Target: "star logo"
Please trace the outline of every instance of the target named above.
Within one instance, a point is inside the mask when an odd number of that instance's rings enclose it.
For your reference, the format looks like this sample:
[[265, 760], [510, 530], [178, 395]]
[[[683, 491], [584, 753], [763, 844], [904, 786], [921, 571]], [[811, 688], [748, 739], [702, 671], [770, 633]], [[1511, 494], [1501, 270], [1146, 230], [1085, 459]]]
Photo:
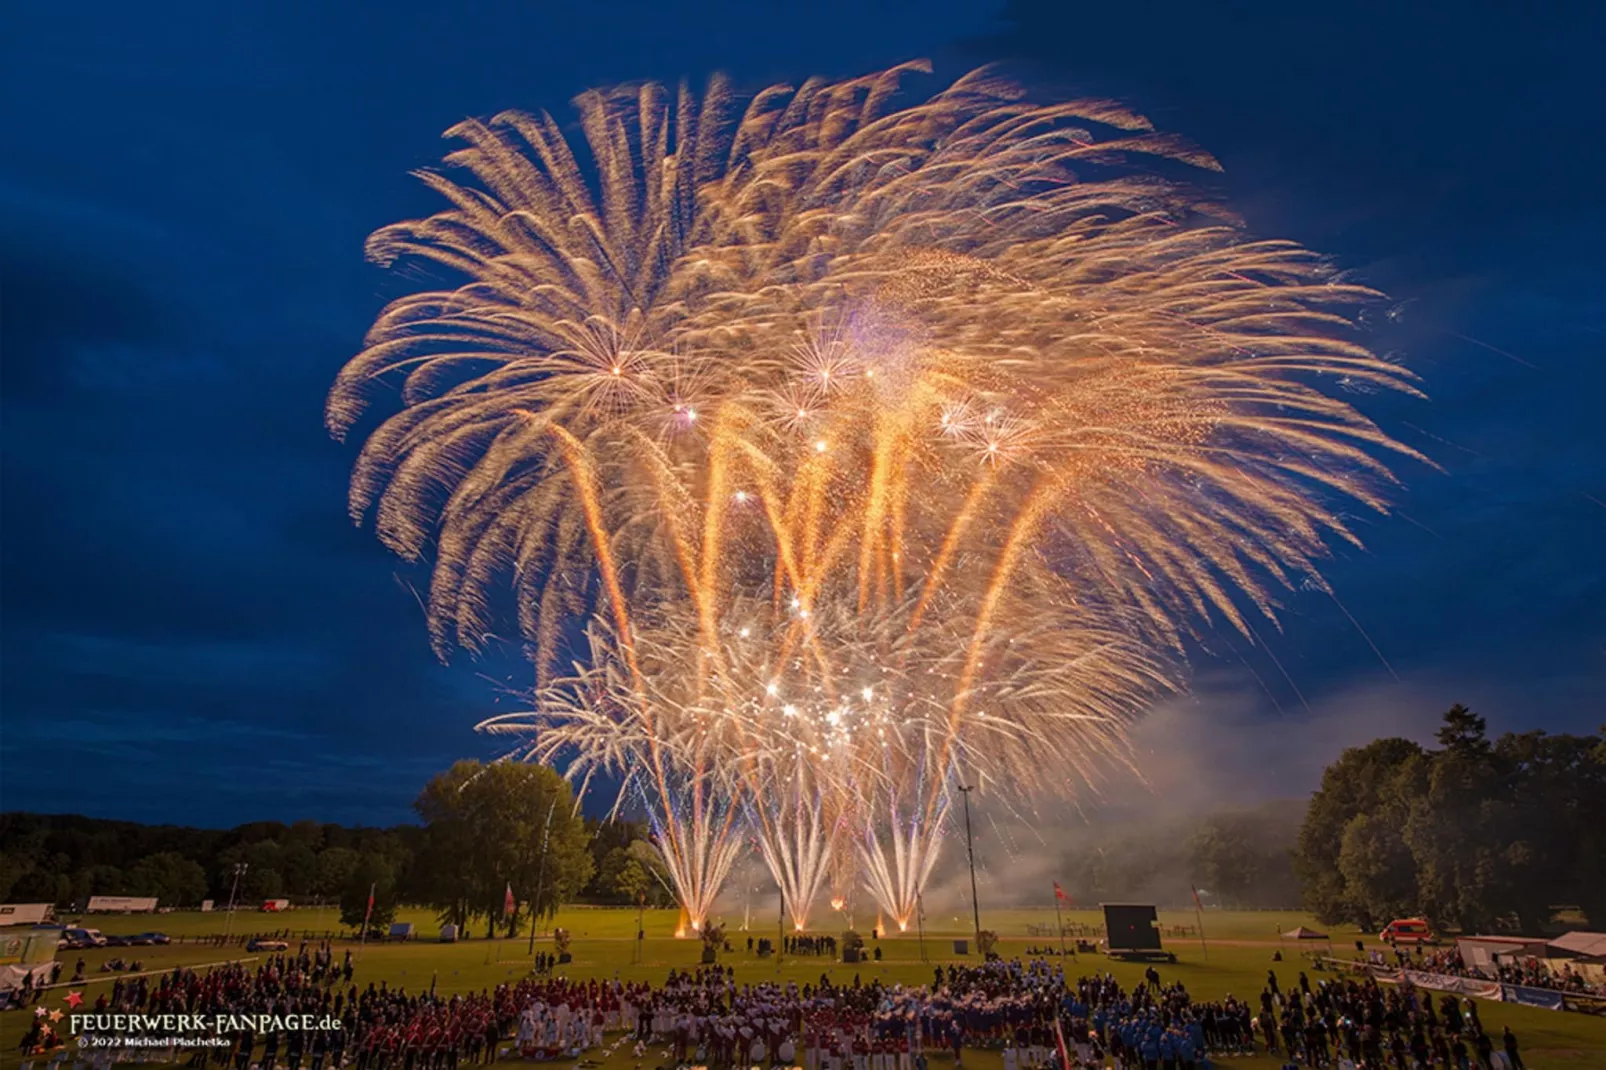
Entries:
[[36, 1017], [45, 1017], [48, 1013], [48, 1009], [42, 1006], [36, 1008], [34, 1013]]
[[62, 1012], [58, 1009], [54, 1009], [49, 1012], [49, 1017], [52, 1022], [59, 1022], [63, 1017]]
[[68, 1006], [76, 1009], [83, 1003], [83, 997], [81, 992], [77, 991], [69, 991], [66, 997], [66, 1002]]

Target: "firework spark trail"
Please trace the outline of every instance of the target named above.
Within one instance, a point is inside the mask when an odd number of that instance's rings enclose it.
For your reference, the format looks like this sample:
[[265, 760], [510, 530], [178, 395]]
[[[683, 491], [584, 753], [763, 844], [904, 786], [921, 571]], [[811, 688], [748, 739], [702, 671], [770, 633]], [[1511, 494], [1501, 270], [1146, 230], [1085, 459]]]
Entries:
[[[1250, 609], [1274, 620], [1274, 591], [1313, 575], [1330, 539], [1357, 541], [1332, 502], [1347, 499], [1381, 510], [1390, 474], [1376, 453], [1417, 457], [1324, 387], [1415, 389], [1408, 373], [1347, 337], [1350, 309], [1375, 298], [1291, 242], [1249, 240], [1186, 189], [1129, 164], [1214, 168], [1214, 160], [1111, 102], [1036, 103], [988, 70], [972, 72], [928, 99], [897, 107], [895, 96], [916, 63], [858, 79], [769, 88], [742, 102], [716, 77], [702, 97], [649, 84], [577, 97], [583, 144], [570, 145], [551, 116], [510, 113], [452, 128], [466, 145], [446, 158], [469, 177], [421, 176], [451, 207], [375, 233], [372, 258], [433, 262], [463, 279], [457, 288], [407, 295], [386, 308], [329, 394], [328, 427], [344, 436], [381, 380], [400, 383], [403, 406], [367, 438], [351, 480], [350, 509], [404, 557], [435, 557], [427, 614], [437, 651], [478, 647], [494, 629], [493, 598], [511, 580], [523, 630], [535, 643], [539, 688], [531, 713], [487, 721], [487, 731], [534, 733], [527, 757], [563, 763], [582, 783], [606, 768], [647, 799], [666, 861], [693, 921], [702, 922], [735, 855], [745, 814], [778, 883], [804, 911], [827, 872], [861, 862], [883, 911], [903, 923], [932, 866], [954, 771], [975, 769], [1023, 795], [1089, 790], [1110, 766], [1129, 764], [1123, 729], [1154, 697], [1178, 686], [1173, 661], [1187, 636], [1221, 621], [1253, 637]], [[589, 665], [558, 673], [564, 622], [590, 621]], [[801, 767], [793, 797], [762, 795], [780, 773]]]

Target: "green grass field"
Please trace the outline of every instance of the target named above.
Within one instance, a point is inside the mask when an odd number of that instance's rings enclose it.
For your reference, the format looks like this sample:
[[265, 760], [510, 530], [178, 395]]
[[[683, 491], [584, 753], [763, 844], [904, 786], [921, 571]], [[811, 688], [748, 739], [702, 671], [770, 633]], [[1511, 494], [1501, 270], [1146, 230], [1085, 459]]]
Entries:
[[[1276, 969], [1286, 988], [1308, 964], [1300, 955], [1329, 950], [1325, 940], [1300, 949], [1277, 935], [1298, 925], [1316, 926], [1310, 916], [1291, 912], [1211, 912], [1205, 915], [1207, 947], [1194, 935], [1164, 939], [1180, 961], [1159, 967], [1163, 979], [1180, 978], [1197, 999], [1214, 999], [1230, 994], [1252, 999], [1261, 991], [1268, 968]], [[423, 937], [407, 943], [366, 945], [361, 951], [357, 981], [382, 980], [414, 990], [435, 985], [440, 992], [472, 991], [525, 976], [529, 969], [527, 938], [434, 943], [439, 924], [427, 911], [404, 911], [397, 920], [413, 922]], [[778, 934], [777, 920], [752, 918], [752, 933], [741, 932], [741, 915], [725, 919], [735, 952], [721, 959], [735, 968], [738, 983], [765, 980], [817, 981], [823, 973], [837, 980], [880, 978], [883, 982], [926, 983], [938, 963], [977, 961], [953, 956], [951, 940], [968, 934], [969, 918], [928, 917], [924, 948], [913, 932], [882, 940], [883, 960], [851, 967], [812, 957], [761, 960], [745, 952], [746, 937]], [[570, 908], [556, 920], [574, 935], [569, 976], [662, 982], [670, 968], [692, 968], [701, 958], [699, 941], [674, 939], [675, 911], [647, 911], [639, 962], [634, 910]], [[1484, 1002], [1479, 1008], [1486, 1028], [1495, 1034], [1508, 1023], [1521, 1039], [1527, 1065], [1536, 1070], [1606, 1068], [1606, 1018]], [[93, 972], [109, 957], [139, 958], [148, 971], [248, 956], [242, 948], [179, 942], [169, 946], [61, 952], [66, 976], [80, 956], [89, 970], [88, 998], [117, 975]], [[176, 938], [222, 932], [225, 914], [177, 913], [157, 916], [100, 916], [83, 920], [107, 933], [134, 933], [157, 928]], [[1005, 957], [1023, 956], [1032, 945], [1057, 944], [1052, 938], [1028, 936], [1028, 925], [1053, 926], [1053, 910], [1011, 910], [984, 913], [983, 924], [999, 932]], [[280, 915], [238, 913], [232, 926], [235, 935], [289, 929], [295, 934], [339, 929], [337, 911], [304, 909]], [[16, 1047], [29, 1012], [0, 1013], [0, 1070], [9, 1070], [20, 1063]], [[1145, 967], [1083, 954], [1068, 970], [1072, 975], [1108, 970], [1128, 986], [1139, 980]], [[603, 1070], [633, 1070], [636, 1061], [624, 1046], [603, 1062]], [[1326, 929], [1341, 956], [1361, 935], [1355, 929]], [[1097, 911], [1066, 911], [1065, 922], [1096, 926], [1101, 920]], [[1161, 913], [1161, 926], [1195, 926], [1193, 913]], [[967, 1068], [999, 1070], [996, 1053], [966, 1059]], [[1247, 1069], [1281, 1065], [1267, 1058], [1234, 1058], [1229, 1064]], [[42, 1005], [63, 1008], [66, 988], [52, 990]], [[651, 1051], [641, 1065], [648, 1070], [662, 1063], [661, 1052]], [[861, 933], [870, 930], [874, 917], [858, 920]], [[936, 1058], [933, 1070], [949, 1070], [947, 1062]], [[549, 937], [536, 946], [550, 951]], [[1285, 961], [1271, 961], [1280, 948]]]

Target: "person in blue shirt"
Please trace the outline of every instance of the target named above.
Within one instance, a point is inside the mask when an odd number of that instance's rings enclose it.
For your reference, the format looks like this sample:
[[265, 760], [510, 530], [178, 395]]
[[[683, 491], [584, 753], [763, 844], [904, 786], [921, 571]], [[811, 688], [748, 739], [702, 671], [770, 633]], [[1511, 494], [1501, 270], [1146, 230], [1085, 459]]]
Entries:
[[1145, 1070], [1158, 1070], [1160, 1054], [1160, 1047], [1157, 1039], [1153, 1034], [1149, 1034], [1144, 1037], [1139, 1046], [1139, 1050]]

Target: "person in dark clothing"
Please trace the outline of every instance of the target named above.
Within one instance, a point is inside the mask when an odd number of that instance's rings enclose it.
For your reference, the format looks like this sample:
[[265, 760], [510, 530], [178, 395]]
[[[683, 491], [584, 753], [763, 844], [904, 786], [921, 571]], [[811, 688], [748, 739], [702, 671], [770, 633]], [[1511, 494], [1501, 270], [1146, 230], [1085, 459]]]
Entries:
[[496, 1061], [498, 1052], [498, 1045], [500, 1038], [500, 1031], [496, 1023], [492, 1022], [486, 1025], [484, 1032], [485, 1049], [484, 1054], [484, 1062], [488, 1065]]
[[1513, 1070], [1525, 1070], [1524, 1064], [1519, 1053], [1519, 1045], [1516, 1037], [1508, 1025], [1503, 1028], [1503, 1044], [1509, 1066]]
[[1494, 1070], [1493, 1059], [1493, 1041], [1480, 1029], [1475, 1038], [1475, 1046], [1480, 1067], [1484, 1070]]

